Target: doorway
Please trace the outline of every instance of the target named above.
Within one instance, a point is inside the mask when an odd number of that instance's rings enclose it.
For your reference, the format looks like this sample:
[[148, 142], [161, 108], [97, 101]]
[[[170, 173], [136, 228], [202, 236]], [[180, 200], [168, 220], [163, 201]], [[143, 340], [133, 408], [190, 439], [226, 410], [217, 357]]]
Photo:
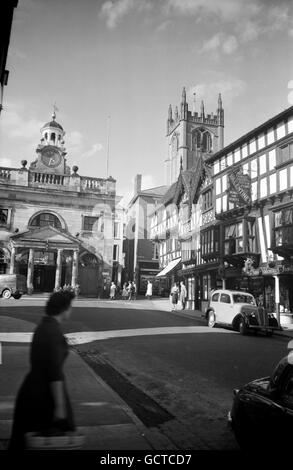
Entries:
[[36, 265], [34, 268], [33, 283], [35, 293], [36, 292], [52, 292], [54, 288], [55, 284], [55, 273], [56, 269], [55, 266], [48, 266]]

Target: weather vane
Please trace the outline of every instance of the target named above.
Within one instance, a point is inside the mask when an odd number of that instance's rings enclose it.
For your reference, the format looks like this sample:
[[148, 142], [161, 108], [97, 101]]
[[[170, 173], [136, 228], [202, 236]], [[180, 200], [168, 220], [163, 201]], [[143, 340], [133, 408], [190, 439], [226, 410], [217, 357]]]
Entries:
[[56, 111], [59, 111], [58, 106], [57, 108], [56, 102], [54, 102], [53, 107], [53, 113], [52, 115], [53, 121], [56, 117]]

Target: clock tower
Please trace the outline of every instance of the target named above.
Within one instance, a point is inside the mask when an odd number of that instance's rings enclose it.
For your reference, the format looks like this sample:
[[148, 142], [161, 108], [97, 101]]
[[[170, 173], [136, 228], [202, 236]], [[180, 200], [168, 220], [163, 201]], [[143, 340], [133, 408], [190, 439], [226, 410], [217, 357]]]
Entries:
[[65, 132], [60, 124], [56, 120], [55, 109], [52, 115], [52, 120], [44, 125], [41, 130], [41, 140], [36, 150], [38, 157], [30, 166], [30, 170], [44, 173], [63, 174], [69, 174], [70, 170], [66, 163], [65, 157], [66, 153], [64, 145], [64, 138]]

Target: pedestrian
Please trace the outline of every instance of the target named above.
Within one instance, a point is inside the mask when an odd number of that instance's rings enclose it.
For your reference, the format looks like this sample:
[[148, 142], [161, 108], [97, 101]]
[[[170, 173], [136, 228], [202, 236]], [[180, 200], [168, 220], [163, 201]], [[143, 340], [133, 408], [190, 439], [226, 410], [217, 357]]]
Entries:
[[148, 281], [147, 286], [146, 294], [145, 294], [148, 299], [151, 300], [152, 296], [152, 290], [153, 286], [151, 281]]
[[64, 362], [68, 354], [68, 345], [61, 328], [61, 323], [69, 319], [71, 312], [71, 303], [74, 297], [74, 293], [70, 291], [52, 293], [45, 307], [45, 314], [34, 333], [30, 350], [30, 370], [23, 382], [17, 395], [14, 412], [12, 432], [9, 444], [8, 450], [17, 451], [26, 449], [25, 434], [29, 432], [34, 432], [46, 435], [54, 430], [55, 433], [66, 432], [75, 430], [73, 414], [67, 390], [63, 368]]
[[183, 281], [181, 281], [180, 284], [180, 292], [179, 299], [181, 303], [182, 309], [183, 310], [185, 309], [186, 303], [187, 294], [187, 290]]
[[122, 299], [125, 300], [127, 299], [129, 294], [128, 293], [127, 287], [127, 283], [124, 283], [122, 293]]
[[133, 280], [133, 299], [131, 300], [136, 300], [137, 296], [137, 291], [136, 284]]
[[178, 302], [179, 290], [177, 283], [176, 282], [172, 285], [174, 286], [171, 288], [170, 296], [172, 305], [172, 310], [176, 310], [176, 306]]
[[116, 294], [116, 290], [117, 288], [114, 282], [112, 280], [110, 288], [110, 300], [115, 300]]
[[129, 295], [128, 299], [129, 301], [134, 300], [135, 289], [134, 284], [132, 281], [130, 281], [128, 287], [128, 291]]

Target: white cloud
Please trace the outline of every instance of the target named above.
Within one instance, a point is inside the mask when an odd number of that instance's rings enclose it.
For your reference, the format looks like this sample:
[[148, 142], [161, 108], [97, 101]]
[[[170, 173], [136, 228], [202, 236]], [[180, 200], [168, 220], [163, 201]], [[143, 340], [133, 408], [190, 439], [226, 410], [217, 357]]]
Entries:
[[91, 148], [87, 151], [82, 154], [82, 158], [87, 158], [91, 157], [102, 150], [103, 149], [103, 145], [99, 143], [94, 143]]
[[228, 55], [232, 54], [234, 52], [238, 49], [238, 42], [235, 36], [231, 35], [230, 35], [223, 40], [222, 48], [224, 53]]
[[116, 27], [120, 20], [130, 12], [135, 6], [135, 0], [117, 0], [116, 2], [113, 0], [108, 0], [102, 5], [100, 14], [102, 18], [105, 18], [107, 26], [111, 29]]
[[261, 6], [257, 4], [254, 0], [211, 0], [166, 0], [166, 7], [169, 11], [173, 11], [188, 15], [192, 14], [195, 15], [201, 19], [220, 17], [221, 19], [230, 21], [239, 18], [250, 15], [256, 15], [261, 10]]
[[0, 167], [12, 167], [13, 165], [12, 159], [8, 158], [7, 158], [3, 157], [5, 158], [0, 158]]
[[227, 55], [234, 53], [238, 48], [238, 43], [237, 38], [233, 35], [226, 35], [223, 33], [218, 33], [204, 43], [200, 51], [201, 52], [213, 52], [217, 54], [221, 52]]
[[7, 103], [1, 117], [2, 123], [2, 130], [8, 137], [12, 138], [21, 139], [27, 142], [31, 142], [36, 145], [40, 139], [40, 130], [44, 123], [45, 122], [40, 121], [35, 117], [29, 115], [29, 111], [19, 104], [15, 104]]
[[231, 80], [221, 80], [205, 84], [199, 84], [193, 87], [188, 90], [188, 95], [191, 101], [194, 92], [195, 94], [196, 92], [197, 102], [200, 102], [202, 98], [208, 106], [216, 109], [218, 104], [218, 96], [220, 92], [221, 94], [224, 108], [230, 105], [235, 98], [242, 94], [245, 90], [246, 84], [243, 80], [239, 79], [235, 79]]

